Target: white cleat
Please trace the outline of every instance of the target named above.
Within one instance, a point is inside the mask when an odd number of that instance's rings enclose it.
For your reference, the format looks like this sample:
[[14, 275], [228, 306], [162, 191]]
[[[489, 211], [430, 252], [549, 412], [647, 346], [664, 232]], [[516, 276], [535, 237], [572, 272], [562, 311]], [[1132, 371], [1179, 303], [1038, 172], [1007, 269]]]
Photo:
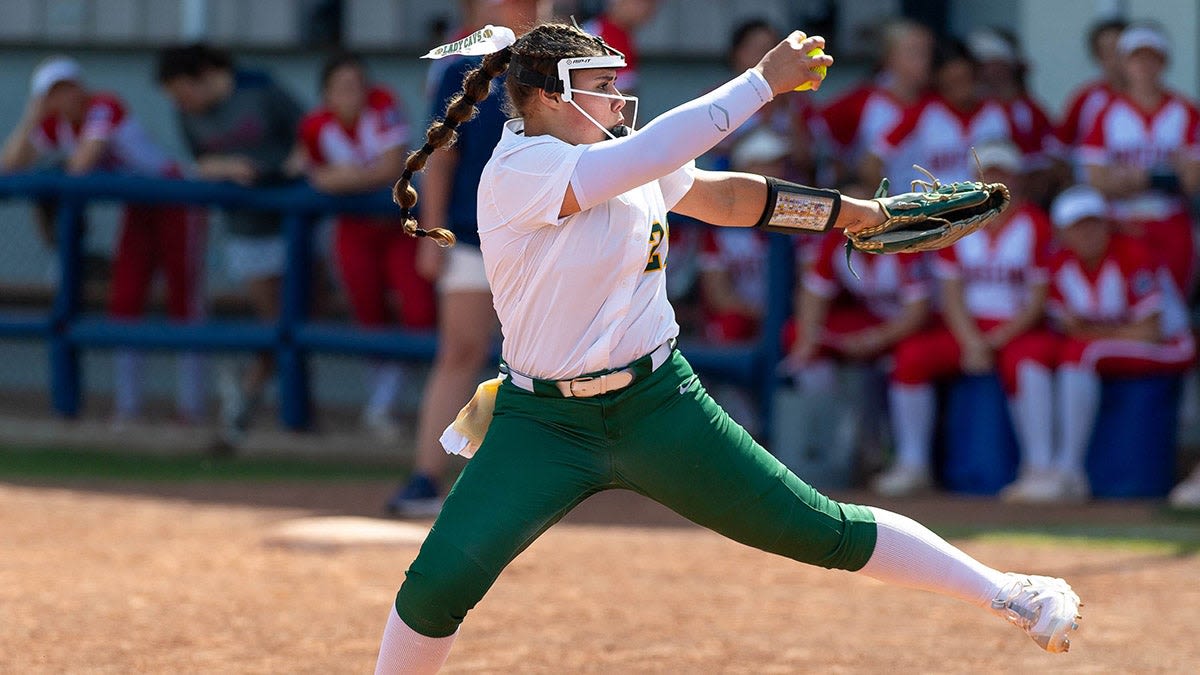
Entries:
[[1198, 467], [1189, 477], [1175, 487], [1170, 493], [1168, 499], [1171, 506], [1181, 509], [1200, 509], [1200, 467]]
[[1008, 573], [1009, 580], [992, 601], [991, 608], [993, 612], [1022, 629], [1043, 649], [1051, 653], [1064, 653], [1070, 649], [1070, 633], [1078, 629], [1081, 618], [1079, 611], [1082, 604], [1078, 596], [1063, 579], [1039, 576]]
[[921, 467], [910, 467], [897, 465], [878, 476], [873, 483], [873, 489], [878, 494], [889, 497], [903, 497], [910, 496], [931, 490], [934, 484], [928, 469]]

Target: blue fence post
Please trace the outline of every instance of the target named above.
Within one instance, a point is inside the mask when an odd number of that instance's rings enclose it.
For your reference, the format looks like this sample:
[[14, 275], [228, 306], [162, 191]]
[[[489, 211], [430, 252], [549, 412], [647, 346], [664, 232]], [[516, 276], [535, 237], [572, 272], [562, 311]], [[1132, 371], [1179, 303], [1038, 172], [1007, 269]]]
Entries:
[[277, 361], [279, 372], [281, 419], [286, 427], [293, 430], [301, 430], [308, 427], [311, 419], [311, 393], [306, 352], [296, 342], [296, 331], [307, 319], [311, 290], [311, 226], [313, 219], [311, 214], [294, 211], [284, 213], [284, 225], [288, 254], [283, 283], [283, 300], [279, 326], [280, 331]]
[[761, 328], [758, 366], [761, 438], [768, 443], [773, 431], [774, 396], [778, 383], [777, 366], [781, 358], [781, 331], [791, 312], [794, 257], [794, 238], [772, 233], [769, 237], [768, 264], [768, 287], [766, 313]]
[[55, 410], [66, 417], [77, 417], [81, 406], [81, 374], [79, 352], [70, 335], [72, 325], [80, 310], [83, 275], [82, 251], [84, 203], [73, 198], [61, 198], [58, 204], [56, 227], [57, 249], [60, 277], [51, 313], [52, 333], [50, 339], [51, 383], [52, 403]]

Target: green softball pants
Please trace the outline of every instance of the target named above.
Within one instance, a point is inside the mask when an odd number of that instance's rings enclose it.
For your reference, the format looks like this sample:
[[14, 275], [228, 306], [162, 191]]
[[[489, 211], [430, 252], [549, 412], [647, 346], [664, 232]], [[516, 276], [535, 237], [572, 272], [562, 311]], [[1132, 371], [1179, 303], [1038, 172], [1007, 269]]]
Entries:
[[759, 445], [710, 398], [678, 350], [656, 372], [622, 390], [590, 398], [560, 398], [531, 394], [506, 381], [499, 389], [494, 417], [483, 444], [458, 478], [396, 597], [397, 614], [414, 630], [432, 638], [453, 634], [469, 610], [482, 598], [507, 564], [587, 496], [611, 488], [629, 489], [660, 502], [686, 518], [741, 543], [810, 564], [854, 571], [865, 565], [875, 546], [875, 522], [865, 507], [834, 502], [804, 483]]

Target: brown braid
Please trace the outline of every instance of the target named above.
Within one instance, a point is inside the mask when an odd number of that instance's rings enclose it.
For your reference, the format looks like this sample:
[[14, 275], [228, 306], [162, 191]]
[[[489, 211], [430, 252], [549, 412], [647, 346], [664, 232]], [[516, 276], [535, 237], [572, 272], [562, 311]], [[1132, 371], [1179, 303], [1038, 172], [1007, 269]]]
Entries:
[[456, 140], [455, 128], [474, 117], [477, 112], [476, 105], [488, 96], [492, 79], [504, 73], [507, 69], [512, 56], [511, 47], [485, 56], [480, 66], [468, 72], [463, 81], [463, 90], [451, 98], [444, 120], [434, 121], [427, 131], [425, 145], [409, 154], [402, 174], [393, 187], [393, 201], [402, 208], [401, 216], [405, 232], [416, 237], [430, 237], [442, 247], [454, 246], [457, 237], [446, 228], [423, 229], [409, 213], [419, 197], [411, 182], [412, 175], [422, 170], [430, 154], [438, 148], [450, 145]]
[[[443, 247], [454, 246], [456, 236], [446, 228], [423, 229], [409, 212], [417, 202], [418, 195], [411, 183], [412, 176], [423, 169], [428, 158], [435, 149], [452, 145], [457, 138], [456, 129], [477, 114], [476, 106], [489, 96], [491, 80], [505, 73], [514, 57], [521, 59], [521, 65], [547, 75], [556, 75], [556, 63], [563, 58], [604, 54], [604, 50], [593, 37], [575, 27], [563, 24], [541, 24], [519, 39], [512, 46], [485, 56], [480, 65], [466, 74], [461, 91], [450, 99], [444, 120], [435, 120], [427, 130], [425, 145], [409, 154], [402, 174], [393, 187], [393, 201], [400, 206], [404, 231], [414, 237], [430, 237]], [[527, 102], [537, 89], [517, 82], [511, 76], [506, 83], [508, 97], [507, 112], [519, 117]]]

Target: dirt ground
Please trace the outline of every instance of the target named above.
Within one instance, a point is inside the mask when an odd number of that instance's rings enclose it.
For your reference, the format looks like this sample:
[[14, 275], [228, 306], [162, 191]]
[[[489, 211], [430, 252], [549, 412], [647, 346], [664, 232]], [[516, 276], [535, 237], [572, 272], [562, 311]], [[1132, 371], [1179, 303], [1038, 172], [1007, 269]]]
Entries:
[[[628, 493], [609, 493], [590, 500], [517, 559], [466, 622], [444, 672], [779, 673], [980, 672], [1194, 672], [1200, 656], [1194, 628], [1200, 613], [1200, 556], [1193, 547], [982, 538], [954, 541], [994, 566], [1068, 577], [1086, 602], [1083, 626], [1070, 655], [1045, 655], [1019, 631], [965, 604], [843, 573], [810, 568], [731, 543]], [[269, 534], [285, 521], [316, 514], [373, 515], [392, 485], [370, 482], [0, 485], [0, 672], [29, 673], [73, 672], [370, 673], [388, 607], [417, 546], [293, 547], [271, 543]], [[999, 508], [991, 501], [932, 499], [886, 505], [942, 525], [1039, 522], [1152, 524], [1158, 506], [1138, 503], [1061, 510]]]

